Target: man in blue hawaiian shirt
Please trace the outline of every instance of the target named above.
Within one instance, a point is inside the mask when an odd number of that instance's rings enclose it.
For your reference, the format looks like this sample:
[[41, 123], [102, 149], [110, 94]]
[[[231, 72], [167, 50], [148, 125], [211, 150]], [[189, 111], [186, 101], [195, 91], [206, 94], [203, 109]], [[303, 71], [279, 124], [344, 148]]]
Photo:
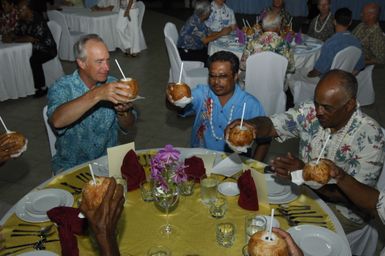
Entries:
[[233, 31], [236, 27], [236, 22], [234, 13], [232, 9], [228, 7], [225, 3], [225, 0], [213, 0], [211, 3], [211, 13], [209, 17], [206, 21], [206, 25], [211, 31], [218, 32], [222, 30], [223, 28], [228, 27], [230, 26]]
[[[308, 101], [283, 113], [276, 114], [270, 117], [259, 117], [244, 124], [249, 125], [256, 131], [256, 137], [274, 137], [280, 142], [293, 138], [299, 138], [299, 159], [290, 153], [285, 156], [278, 157], [271, 161], [272, 168], [279, 176], [290, 178], [290, 172], [303, 169], [305, 163], [311, 162], [319, 157], [328, 159], [334, 168], [351, 176], [356, 180], [371, 187], [375, 186], [383, 165], [385, 144], [384, 135], [378, 123], [370, 117], [361, 112], [356, 100], [357, 90], [357, 80], [351, 73], [340, 70], [331, 70], [321, 79], [315, 90], [314, 101]], [[336, 204], [332, 207], [347, 234], [361, 228], [366, 224], [363, 219], [361, 213], [355, 209], [340, 187], [340, 180], [336, 178], [336, 184], [328, 184], [315, 191], [325, 199]], [[236, 125], [239, 121], [231, 123], [229, 127]]]
[[104, 42], [99, 36], [92, 34], [82, 37], [75, 45], [75, 52], [78, 68], [73, 74], [65, 76], [59, 79], [49, 88], [48, 97], [48, 108], [47, 113], [50, 123], [57, 133], [56, 147], [57, 151], [52, 160], [54, 173], [56, 173], [82, 163], [99, 157], [105, 154], [107, 148], [117, 145], [118, 127], [125, 131], [135, 122], [135, 111], [133, 114], [133, 105], [129, 101], [128, 85], [116, 81], [114, 77], [109, 76], [109, 52]]

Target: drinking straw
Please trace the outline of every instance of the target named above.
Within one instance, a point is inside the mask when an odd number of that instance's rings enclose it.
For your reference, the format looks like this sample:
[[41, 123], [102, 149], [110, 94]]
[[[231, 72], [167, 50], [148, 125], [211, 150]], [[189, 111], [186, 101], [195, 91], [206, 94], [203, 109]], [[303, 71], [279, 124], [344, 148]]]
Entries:
[[248, 27], [252, 28], [251, 27], [247, 19], [246, 20], [245, 19], [246, 23], [248, 26]]
[[259, 20], [260, 16], [258, 14], [256, 17], [256, 24], [260, 23], [259, 22]]
[[246, 24], [244, 18], [242, 18], [242, 21], [245, 28], [246, 26]]
[[0, 120], [5, 129], [7, 134], [12, 132], [10, 130], [9, 131], [5, 124], [1, 116], [0, 115]]
[[271, 216], [270, 223], [269, 227], [268, 236], [269, 241], [272, 241], [272, 230], [274, 215], [274, 209], [275, 211], [274, 207], [271, 212]]
[[242, 114], [241, 118], [240, 129], [242, 129], [244, 116], [246, 106], [246, 102], [244, 102], [243, 107]]
[[179, 77], [178, 84], [182, 83], [181, 82], [182, 75], [183, 69], [183, 64], [184, 64], [182, 61], [181, 66]]
[[116, 58], [115, 61], [124, 79], [126, 80], [126, 77], [123, 72]]
[[89, 164], [89, 167], [90, 171], [94, 184], [95, 186], [96, 184], [96, 182], [94, 174], [93, 169], [91, 164]]
[[328, 142], [331, 137], [331, 135], [329, 134], [326, 140], [320, 153], [317, 159], [316, 164], [318, 164], [321, 157], [325, 149]]

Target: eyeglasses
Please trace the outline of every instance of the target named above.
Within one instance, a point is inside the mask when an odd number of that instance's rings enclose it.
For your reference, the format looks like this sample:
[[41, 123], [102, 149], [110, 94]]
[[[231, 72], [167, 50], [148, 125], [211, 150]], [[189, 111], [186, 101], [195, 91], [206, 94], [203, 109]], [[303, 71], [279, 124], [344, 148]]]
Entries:
[[210, 80], [214, 80], [218, 79], [222, 81], [226, 81], [228, 78], [232, 76], [232, 74], [220, 74], [216, 75], [211, 73], [209, 73], [209, 78]]
[[351, 99], [352, 98], [348, 99], [345, 103], [340, 106], [337, 107], [329, 105], [319, 104], [318, 102], [314, 101], [314, 105], [316, 109], [318, 109], [322, 107], [325, 112], [329, 113], [333, 113], [341, 109], [347, 105]]

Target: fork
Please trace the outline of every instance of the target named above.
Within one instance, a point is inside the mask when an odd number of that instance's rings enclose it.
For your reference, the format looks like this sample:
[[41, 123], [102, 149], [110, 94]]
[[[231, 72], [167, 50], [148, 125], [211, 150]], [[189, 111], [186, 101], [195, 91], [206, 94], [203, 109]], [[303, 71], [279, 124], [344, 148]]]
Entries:
[[42, 232], [37, 232], [36, 234], [30, 233], [25, 234], [21, 233], [11, 234], [11, 237], [24, 236], [37, 236], [41, 238], [46, 238], [54, 234], [56, 232], [54, 231], [53, 231], [49, 233], [41, 231]]
[[288, 222], [289, 225], [292, 226], [296, 226], [300, 224], [311, 224], [320, 226], [328, 228], [327, 227], [327, 223], [325, 222], [319, 221], [321, 222], [315, 221], [302, 221], [294, 220], [287, 218], [286, 218]]

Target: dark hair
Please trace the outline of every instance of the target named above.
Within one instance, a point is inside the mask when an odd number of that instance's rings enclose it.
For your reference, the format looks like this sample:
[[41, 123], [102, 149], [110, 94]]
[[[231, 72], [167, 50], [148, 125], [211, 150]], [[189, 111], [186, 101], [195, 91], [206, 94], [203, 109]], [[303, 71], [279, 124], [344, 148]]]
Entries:
[[220, 51], [215, 53], [208, 58], [208, 67], [210, 67], [213, 62], [218, 62], [216, 61], [223, 62], [227, 62], [227, 61], [231, 63], [232, 73], [234, 74], [238, 73], [239, 69], [239, 60], [237, 56], [231, 52], [225, 51]]
[[337, 24], [345, 26], [349, 26], [352, 20], [352, 12], [350, 9], [346, 8], [339, 8], [335, 13], [335, 20]]
[[326, 73], [322, 79], [320, 80], [322, 80], [331, 75], [336, 75], [339, 79], [339, 84], [343, 89], [349, 98], [356, 98], [357, 94], [358, 87], [358, 83], [356, 78], [352, 73], [337, 69], [333, 69]]

